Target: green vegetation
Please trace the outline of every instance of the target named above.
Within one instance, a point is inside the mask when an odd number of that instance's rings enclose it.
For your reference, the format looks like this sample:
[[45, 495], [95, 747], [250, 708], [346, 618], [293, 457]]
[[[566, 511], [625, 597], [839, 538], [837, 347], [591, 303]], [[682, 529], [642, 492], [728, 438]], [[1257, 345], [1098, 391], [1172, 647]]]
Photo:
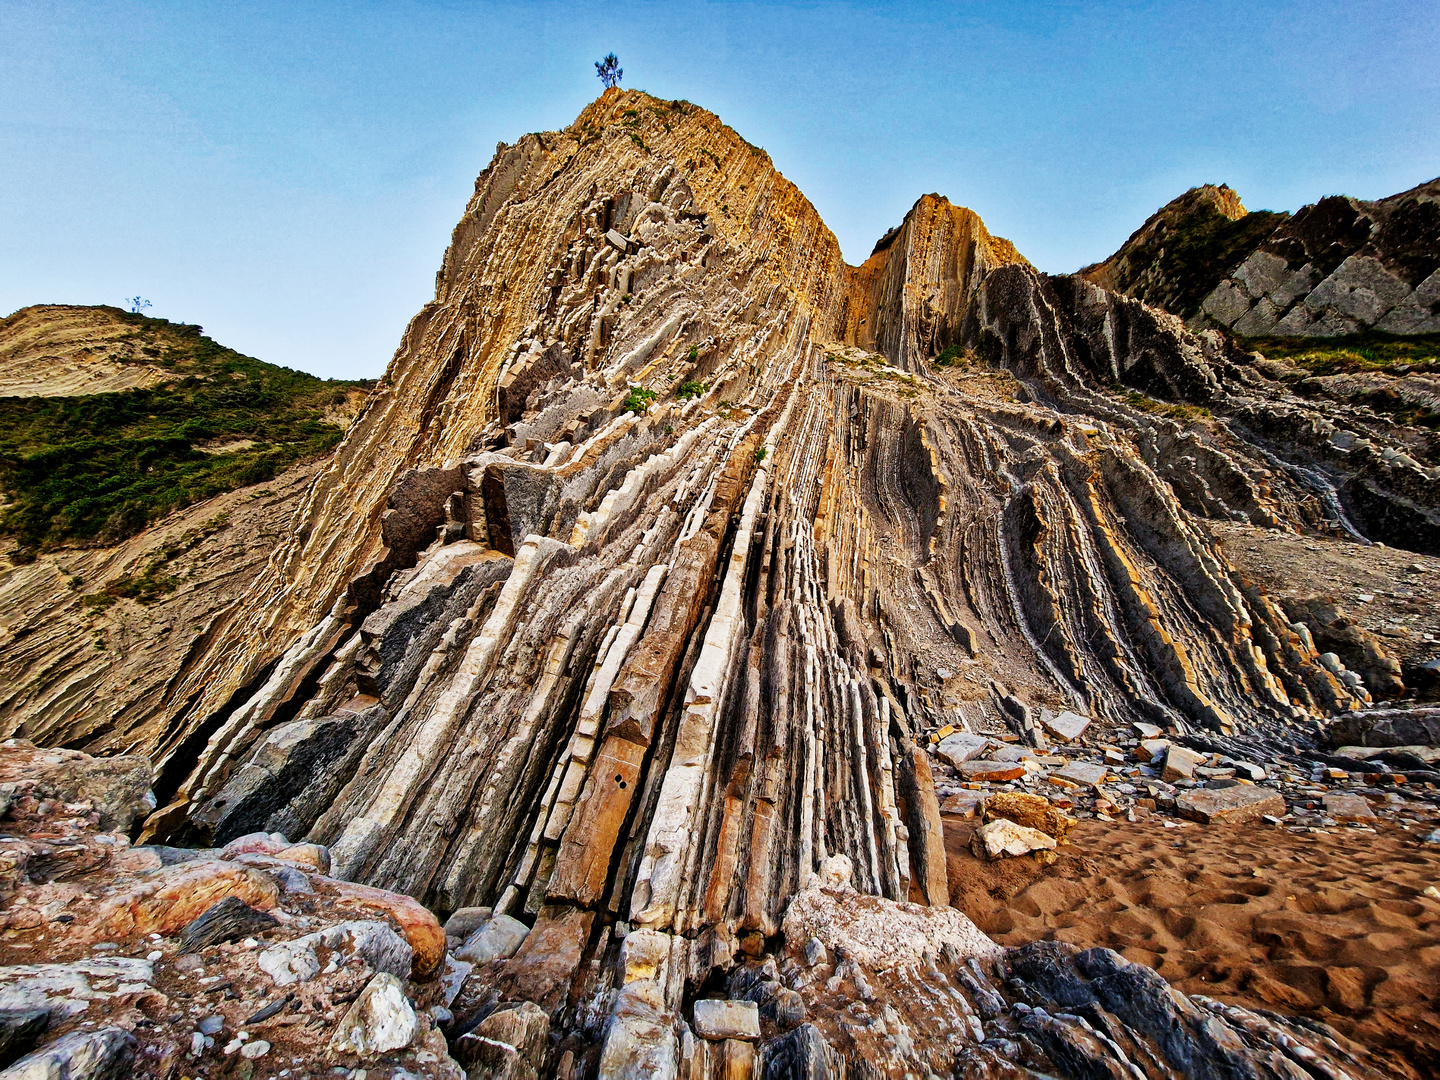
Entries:
[[709, 387], [708, 383], [700, 381], [690, 380], [680, 383], [675, 392], [677, 397], [683, 400], [701, 396]]
[[1411, 371], [1431, 372], [1440, 370], [1440, 334], [1408, 336], [1398, 336], [1372, 331], [1360, 335], [1326, 338], [1281, 337], [1237, 339], [1244, 348], [1260, 352], [1268, 358], [1287, 361], [1314, 376], [1373, 371], [1387, 371], [1394, 374], [1405, 374]]
[[[219, 514], [205, 522], [199, 529], [189, 531], [160, 550], [139, 576], [127, 575], [107, 584], [101, 592], [86, 595], [81, 598], [83, 606], [104, 610], [120, 598], [134, 599], [142, 603], [152, 602], [174, 590], [179, 584], [179, 579], [165, 572], [170, 561], [191, 549], [229, 523], [229, 514]], [[72, 587], [78, 587], [79, 578], [72, 578]]]
[[1283, 213], [1256, 210], [1234, 221], [1208, 206], [1179, 218], [1151, 244], [1129, 252], [1129, 280], [1118, 283], [1126, 290], [1152, 267], [1159, 271], [1157, 284], [1136, 293], [1139, 298], [1162, 307], [1184, 318], [1190, 317], [1219, 282], [1241, 264], [1289, 216]]
[[764, 461], [768, 455], [767, 450], [763, 445], [755, 450], [754, 456], [757, 463], [760, 463]]
[[622, 410], [639, 414], [647, 411], [650, 404], [657, 396], [655, 391], [647, 388], [636, 385], [631, 387], [622, 403]]
[[[344, 404], [347, 392], [373, 384], [330, 380], [264, 363], [216, 344], [197, 327], [108, 308], [116, 319], [129, 323], [147, 361], [173, 374], [173, 380], [152, 388], [75, 397], [0, 398], [0, 486], [11, 501], [0, 515], [0, 529], [18, 539], [20, 559], [62, 542], [111, 544], [134, 534], [170, 512], [235, 488], [268, 480], [295, 463], [329, 452], [342, 439], [342, 428], [324, 417], [324, 409]], [[144, 589], [158, 588], [155, 575]]]
[[969, 367], [977, 361], [977, 356], [973, 347], [963, 347], [959, 345], [949, 345], [931, 360], [932, 366], [939, 367], [960, 366]]
[[1127, 405], [1153, 414], [1184, 422], [1191, 422], [1212, 416], [1210, 409], [1204, 407], [1159, 401], [1135, 390], [1128, 390], [1121, 396]]

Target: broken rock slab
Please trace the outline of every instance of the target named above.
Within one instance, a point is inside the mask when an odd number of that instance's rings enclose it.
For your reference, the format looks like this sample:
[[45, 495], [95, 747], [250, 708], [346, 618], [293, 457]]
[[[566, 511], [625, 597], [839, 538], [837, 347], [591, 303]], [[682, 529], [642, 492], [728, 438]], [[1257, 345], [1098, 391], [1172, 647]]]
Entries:
[[479, 966], [497, 959], [508, 959], [516, 954], [530, 932], [530, 928], [510, 915], [500, 914], [489, 919], [468, 936], [462, 946], [455, 954], [458, 959]]
[[1267, 815], [1281, 817], [1286, 813], [1284, 798], [1273, 789], [1254, 785], [1238, 785], [1233, 787], [1196, 789], [1182, 793], [1177, 797], [1176, 808], [1180, 816], [1204, 823], [1242, 824], [1257, 820]]
[[1365, 798], [1355, 794], [1331, 794], [1323, 797], [1326, 815], [1340, 821], [1367, 822], [1375, 821], [1376, 816]]
[[410, 1046], [419, 1033], [419, 1023], [415, 1012], [404, 992], [404, 985], [394, 974], [380, 971], [367, 983], [338, 1026], [329, 1047], [337, 1053], [353, 1054], [362, 1058]]
[[753, 1001], [702, 999], [694, 1002], [694, 1026], [697, 1034], [710, 1041], [720, 1041], [731, 1039], [754, 1041], [761, 1037], [758, 1005]]
[[975, 831], [972, 838], [972, 850], [978, 858], [992, 861], [1007, 857], [1018, 857], [1035, 852], [1052, 852], [1057, 846], [1056, 839], [1036, 829], [1024, 826], [1004, 818], [997, 818]]
[[964, 818], [973, 818], [984, 809], [988, 797], [987, 793], [981, 791], [963, 790], [948, 797], [940, 807], [942, 814], [958, 816]]
[[1066, 814], [1042, 796], [1016, 792], [1001, 792], [990, 796], [983, 802], [986, 823], [1004, 819], [1051, 836], [1059, 843], [1064, 843], [1079, 821]]
[[121, 1027], [106, 1026], [92, 1031], [73, 1031], [16, 1062], [0, 1074], [6, 1080], [121, 1080], [132, 1075], [131, 1068], [137, 1044], [135, 1037]]
[[1166, 754], [1171, 744], [1168, 740], [1155, 738], [1142, 740], [1135, 749], [1134, 754], [1139, 761], [1152, 762], [1162, 759]]
[[1206, 756], [1181, 745], [1170, 745], [1166, 752], [1162, 778], [1167, 782], [1194, 778], [1195, 769], [1207, 760]]
[[974, 760], [965, 762], [957, 767], [957, 772], [965, 781], [998, 783], [1018, 779], [1024, 776], [1025, 768], [1023, 764], [1012, 762], [999, 762], [987, 760]]
[[1041, 722], [1044, 728], [1062, 742], [1070, 743], [1080, 738], [1091, 723], [1091, 719], [1068, 710], [1056, 715], [1051, 714], [1047, 709], [1041, 713]]
[[[336, 970], [351, 957], [358, 956], [373, 970], [403, 977], [409, 976], [412, 964], [412, 950], [409, 944], [386, 924], [375, 921], [351, 921], [330, 926], [323, 930], [272, 946], [259, 954], [257, 964], [278, 985], [291, 985], [312, 980], [321, 974]], [[320, 950], [325, 953], [328, 962], [322, 967]]]
[[943, 761], [957, 767], [978, 757], [987, 749], [991, 741], [986, 737], [967, 732], [956, 732], [941, 740], [936, 747], [936, 755]]
[[1104, 781], [1109, 771], [1105, 765], [1075, 760], [1057, 771], [1051, 775], [1084, 787], [1098, 788]]

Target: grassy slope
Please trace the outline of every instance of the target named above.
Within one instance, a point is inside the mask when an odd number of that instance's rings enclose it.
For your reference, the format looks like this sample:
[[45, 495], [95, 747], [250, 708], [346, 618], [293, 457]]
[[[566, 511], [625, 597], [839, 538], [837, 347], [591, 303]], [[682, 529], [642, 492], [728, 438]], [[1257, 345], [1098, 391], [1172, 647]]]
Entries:
[[1157, 263], [1162, 276], [1164, 295], [1139, 297], [1149, 303], [1161, 305], [1185, 319], [1193, 315], [1205, 298], [1223, 278], [1236, 269], [1285, 219], [1287, 215], [1266, 211], [1255, 211], [1233, 221], [1212, 210], [1206, 209], [1179, 220], [1164, 238], [1162, 250], [1131, 253], [1132, 271], [1137, 275], [1152, 263]]
[[[342, 427], [325, 419], [324, 409], [344, 403], [347, 393], [370, 384], [323, 379], [244, 356], [205, 337], [199, 327], [105, 309], [131, 326], [147, 362], [174, 373], [174, 380], [153, 388], [75, 397], [0, 398], [0, 487], [10, 501], [0, 515], [0, 530], [17, 538], [20, 558], [62, 543], [115, 543], [170, 512], [237, 487], [265, 481], [296, 462], [330, 451], [342, 438]], [[255, 445], [208, 454], [198, 447], [252, 440]]]

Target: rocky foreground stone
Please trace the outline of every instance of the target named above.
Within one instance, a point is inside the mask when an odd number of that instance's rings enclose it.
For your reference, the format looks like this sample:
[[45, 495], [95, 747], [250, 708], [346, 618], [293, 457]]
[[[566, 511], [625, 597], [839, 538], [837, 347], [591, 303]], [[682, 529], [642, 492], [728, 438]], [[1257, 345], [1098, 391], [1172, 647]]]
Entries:
[[[624, 929], [585, 960], [599, 976], [597, 990], [575, 997], [571, 961], [524, 922], [478, 909], [455, 913], [446, 928], [410, 898], [327, 877], [328, 851], [257, 833], [210, 851], [130, 844], [105, 808], [134, 799], [138, 760], [108, 762], [72, 752], [59, 755], [13, 739], [0, 746], [6, 812], [1, 820], [0, 1079], [118, 1080], [122, 1077], [382, 1077], [386, 1080], [667, 1077], [703, 1080], [864, 1075], [867, 1068], [964, 1077], [1133, 1076], [1377, 1077], [1364, 1052], [1323, 1027], [1174, 992], [1158, 974], [1108, 951], [1047, 943], [1002, 950], [956, 909], [903, 903], [855, 892], [848, 858], [834, 856], [815, 883], [792, 898], [776, 938], [746, 937], [733, 949], [714, 937], [692, 939], [641, 928]], [[998, 793], [992, 808], [1065, 835], [1075, 823], [1035, 796]], [[996, 815], [992, 823], [1057, 842], [1044, 833]], [[703, 984], [691, 980], [696, 954], [707, 955]]]

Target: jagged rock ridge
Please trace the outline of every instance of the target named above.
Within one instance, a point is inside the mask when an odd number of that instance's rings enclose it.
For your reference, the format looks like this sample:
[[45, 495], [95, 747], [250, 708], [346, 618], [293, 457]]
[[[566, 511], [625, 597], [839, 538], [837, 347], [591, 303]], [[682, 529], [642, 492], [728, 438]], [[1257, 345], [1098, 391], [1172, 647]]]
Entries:
[[1384, 199], [1369, 201], [1332, 195], [1292, 215], [1246, 211], [1231, 189], [1207, 185], [1191, 190], [1155, 213], [1110, 259], [1080, 271], [1087, 279], [1177, 313], [1196, 327], [1220, 326], [1246, 337], [1285, 336], [1336, 337], [1373, 330], [1403, 335], [1440, 333], [1440, 182], [1440, 178]]
[[[891, 902], [948, 903], [938, 807], [923, 740], [943, 725], [1037, 739], [1040, 711], [1074, 709], [1098, 722], [1300, 739], [1372, 695], [1322, 664], [1309, 634], [1228, 565], [1202, 523], [1209, 516], [1280, 528], [1327, 527], [1435, 548], [1435, 468], [1332, 437], [1355, 421], [1344, 404], [1301, 401], [1225, 339], [1079, 278], [1043, 277], [969, 212], [927, 195], [862, 267], [848, 267], [815, 211], [757, 150], [694, 105], [612, 90], [568, 128], [500, 147], [456, 229], [431, 302], [411, 324], [382, 387], [311, 485], [286, 537], [247, 593], [187, 654], [158, 711], [125, 723], [96, 711], [65, 721], [74, 743], [145, 749], [163, 761], [147, 837], [215, 843], [261, 829], [329, 845], [338, 875], [406, 892], [443, 911], [481, 905], [534, 923], [495, 993], [538, 1003], [592, 1048], [633, 1003], [610, 979], [657, 984], [661, 1055], [683, 1000], [780, 932], [788, 902], [842, 865], [858, 892]], [[27, 714], [31, 738], [50, 738], [45, 715]], [[1167, 416], [1154, 398], [1195, 406]]]

